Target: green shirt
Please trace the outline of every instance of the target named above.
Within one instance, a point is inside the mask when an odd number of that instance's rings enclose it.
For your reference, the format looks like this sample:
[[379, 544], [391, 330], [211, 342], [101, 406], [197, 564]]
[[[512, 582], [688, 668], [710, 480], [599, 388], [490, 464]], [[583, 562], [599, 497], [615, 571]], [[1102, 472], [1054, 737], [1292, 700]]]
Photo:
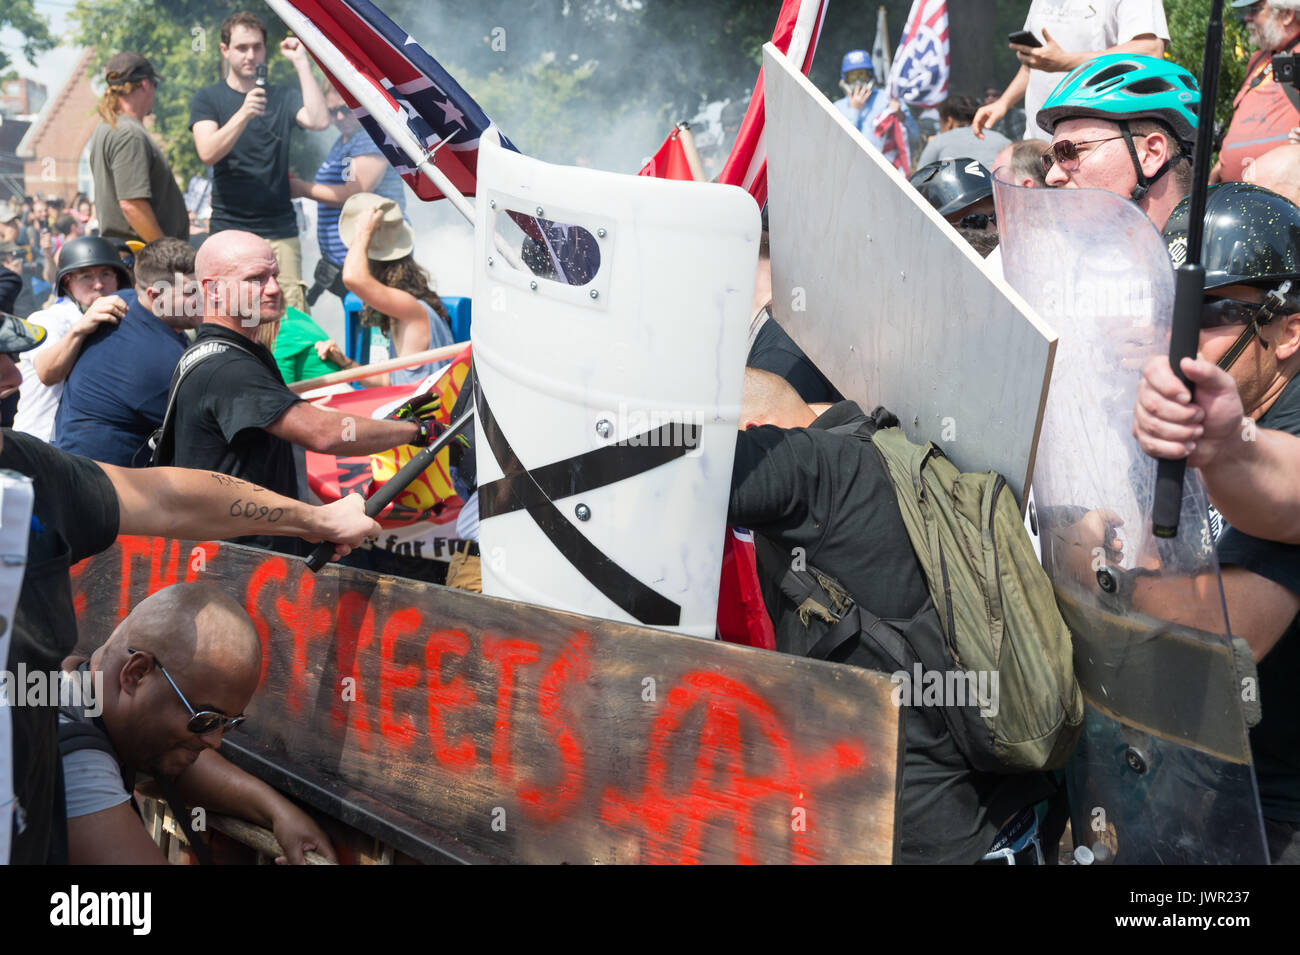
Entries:
[[315, 342], [326, 340], [330, 337], [308, 314], [291, 307], [287, 307], [274, 345], [273, 356], [286, 384], [292, 383], [320, 376], [340, 370], [340, 366], [319, 359], [314, 347]]

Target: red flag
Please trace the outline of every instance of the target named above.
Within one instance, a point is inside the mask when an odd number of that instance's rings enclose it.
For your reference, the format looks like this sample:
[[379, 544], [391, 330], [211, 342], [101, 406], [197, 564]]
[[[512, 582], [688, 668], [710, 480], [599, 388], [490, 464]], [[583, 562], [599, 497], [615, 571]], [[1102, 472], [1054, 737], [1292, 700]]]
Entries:
[[639, 171], [637, 175], [665, 179], [695, 181], [680, 136], [680, 129], [674, 128], [660, 148], [645, 166]]
[[[763, 74], [761, 68], [750, 103], [737, 135], [732, 151], [718, 179], [721, 183], [742, 186], [754, 196], [760, 208], [767, 200], [764, 96], [763, 89]], [[771, 42], [798, 64], [805, 76], [809, 71], [824, 17], [827, 0], [784, 0]], [[796, 38], [796, 26], [803, 26]], [[799, 48], [791, 48], [792, 39]]]
[[720, 583], [717, 628], [720, 640], [770, 650], [776, 650], [775, 631], [762, 597], [757, 572], [756, 553], [751, 533], [727, 527]]

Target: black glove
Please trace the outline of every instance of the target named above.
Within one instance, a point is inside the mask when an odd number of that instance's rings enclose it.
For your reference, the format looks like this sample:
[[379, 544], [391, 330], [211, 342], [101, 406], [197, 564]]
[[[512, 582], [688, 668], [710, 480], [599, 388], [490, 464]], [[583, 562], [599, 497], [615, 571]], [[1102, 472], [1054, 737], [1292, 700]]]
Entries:
[[[403, 421], [413, 421], [419, 425], [419, 432], [412, 444], [419, 446], [427, 446], [437, 440], [447, 429], [447, 425], [438, 420], [437, 415], [441, 409], [441, 400], [437, 392], [432, 390], [413, 397], [389, 413], [388, 418]], [[457, 436], [457, 441], [467, 445], [467, 439], [463, 434]]]

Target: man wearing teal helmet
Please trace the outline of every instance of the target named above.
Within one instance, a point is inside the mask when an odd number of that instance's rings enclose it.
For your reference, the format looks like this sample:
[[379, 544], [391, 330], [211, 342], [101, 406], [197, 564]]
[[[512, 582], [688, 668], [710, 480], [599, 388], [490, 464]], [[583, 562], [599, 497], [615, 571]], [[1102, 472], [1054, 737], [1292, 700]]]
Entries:
[[1091, 60], [1066, 75], [1037, 114], [1038, 125], [1053, 137], [1043, 159], [1048, 187], [1101, 188], [1134, 199], [1158, 228], [1163, 228], [1176, 205], [1190, 191], [1192, 178], [1191, 149], [1195, 138], [1200, 95], [1197, 81], [1187, 70], [1163, 59], [1129, 54], [1112, 54]]

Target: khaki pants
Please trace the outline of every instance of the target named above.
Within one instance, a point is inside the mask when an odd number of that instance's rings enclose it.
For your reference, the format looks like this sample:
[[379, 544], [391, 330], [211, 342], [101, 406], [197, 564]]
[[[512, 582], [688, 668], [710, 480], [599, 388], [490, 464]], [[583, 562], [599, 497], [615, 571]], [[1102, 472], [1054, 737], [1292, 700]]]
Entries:
[[282, 289], [284, 304], [302, 311], [307, 312], [305, 285], [302, 278], [301, 249], [300, 239], [296, 236], [291, 238], [267, 240], [276, 256], [280, 269], [278, 281]]
[[446, 582], [446, 586], [477, 593], [482, 593], [481, 565], [479, 557], [465, 552], [456, 552], [450, 558]]

